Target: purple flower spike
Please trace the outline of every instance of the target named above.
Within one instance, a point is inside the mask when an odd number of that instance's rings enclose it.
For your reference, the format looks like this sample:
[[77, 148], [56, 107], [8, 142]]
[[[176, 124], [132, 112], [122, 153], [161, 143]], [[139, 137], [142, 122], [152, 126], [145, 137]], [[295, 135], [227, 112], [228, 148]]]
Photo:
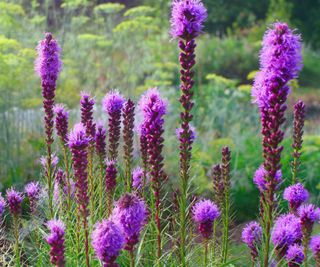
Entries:
[[107, 112], [109, 117], [108, 121], [108, 125], [109, 129], [108, 128], [109, 142], [109, 158], [112, 160], [116, 160], [118, 155], [118, 149], [120, 136], [121, 112], [123, 105], [125, 102], [124, 96], [120, 95], [118, 91], [111, 91], [105, 96], [102, 102], [103, 107], [105, 111], [106, 112]]
[[[148, 161], [148, 165], [150, 169], [150, 177], [153, 191], [155, 198], [155, 217], [158, 235], [157, 238], [157, 256], [160, 260], [161, 254], [161, 237], [160, 200], [161, 199], [160, 195], [163, 184], [167, 177], [163, 169], [163, 159], [162, 152], [164, 140], [162, 136], [164, 132], [164, 120], [163, 118], [166, 113], [166, 103], [160, 96], [159, 92], [155, 87], [147, 91], [141, 98], [139, 102], [139, 107], [143, 115], [143, 121], [140, 127], [143, 131], [141, 133], [140, 141], [146, 142], [141, 144], [146, 145], [146, 155]], [[142, 137], [146, 138], [143, 141], [141, 138]], [[146, 168], [145, 171], [145, 176], [146, 174]]]
[[35, 214], [36, 210], [40, 196], [41, 190], [40, 184], [37, 182], [31, 182], [25, 186], [25, 191], [29, 199], [30, 205], [30, 209], [33, 214], [34, 212]]
[[96, 224], [92, 233], [91, 241], [96, 255], [101, 261], [103, 263], [103, 267], [116, 267], [118, 266], [115, 262], [120, 252], [124, 246], [125, 242], [124, 235], [120, 226], [109, 220], [104, 220], [100, 223]]
[[255, 260], [258, 256], [258, 248], [260, 247], [262, 240], [262, 229], [259, 223], [258, 223], [254, 221], [249, 223], [244, 227], [244, 228], [242, 232], [242, 241], [250, 248], [251, 252], [252, 259], [255, 261]]
[[302, 235], [302, 231], [299, 218], [292, 214], [288, 214], [286, 215], [282, 215], [276, 220], [272, 231], [271, 237], [273, 244], [274, 242], [276, 252], [279, 258], [283, 258], [285, 255], [289, 246], [297, 242], [301, 242]]
[[314, 205], [312, 204], [305, 204], [299, 207], [297, 212], [300, 219], [301, 224], [304, 231], [304, 233], [306, 236], [310, 236], [313, 226], [315, 222], [319, 221], [320, 217], [320, 209]]
[[113, 197], [116, 186], [117, 182], [116, 184], [117, 173], [116, 162], [113, 160], [111, 160], [106, 162], [105, 182], [107, 195], [107, 209], [108, 215], [110, 215], [112, 210], [113, 204]]
[[96, 152], [102, 161], [103, 159], [104, 161], [106, 154], [106, 131], [102, 123], [98, 123], [96, 132], [95, 137]]
[[64, 254], [65, 250], [65, 241], [64, 237], [65, 233], [65, 227], [64, 223], [60, 220], [49, 220], [47, 224], [49, 231], [50, 229], [50, 233], [47, 237], [46, 240], [50, 247], [50, 261], [54, 266], [59, 267], [64, 267], [65, 265], [65, 258]]
[[174, 0], [172, 4], [171, 30], [171, 35], [175, 38], [189, 39], [197, 37], [201, 33], [205, 19], [207, 18], [207, 13], [206, 9], [200, 0]]
[[71, 151], [74, 171], [76, 183], [76, 191], [77, 191], [76, 195], [77, 199], [78, 207], [83, 216], [87, 218], [88, 212], [88, 208], [87, 208], [89, 200], [88, 195], [88, 181], [87, 166], [88, 162], [87, 158], [88, 154], [87, 149], [89, 143], [89, 139], [86, 135], [85, 129], [82, 123], [77, 123], [74, 127], [69, 136], [69, 146]]
[[220, 216], [220, 212], [216, 204], [209, 200], [202, 200], [197, 203], [194, 206], [192, 212], [193, 210], [193, 218], [196, 223], [198, 223], [198, 229], [201, 234], [202, 234], [203, 238], [208, 239], [211, 237], [213, 230], [213, 222]]
[[302, 203], [306, 202], [309, 198], [309, 194], [308, 192], [301, 183], [300, 183], [293, 185], [286, 188], [283, 195], [283, 198], [289, 202], [289, 206], [291, 211], [295, 212], [298, 209]]
[[6, 203], [5, 199], [3, 198], [1, 192], [0, 193], [0, 221], [1, 223], [1, 219], [5, 211]]
[[59, 137], [63, 145], [66, 146], [68, 142], [68, 126], [69, 114], [65, 109], [63, 105], [55, 105], [54, 110], [54, 111], [56, 115], [55, 121], [57, 134]]
[[146, 207], [145, 202], [133, 194], [129, 194], [127, 193], [120, 198], [117, 202], [113, 211], [111, 217], [113, 221], [121, 226], [125, 235], [126, 243], [125, 250], [133, 251], [135, 245], [139, 242], [139, 238], [142, 227], [146, 224], [147, 216], [147, 211]]
[[[269, 181], [267, 181], [267, 176], [268, 174], [262, 164], [256, 171], [254, 176], [253, 180], [256, 185], [261, 193], [262, 193], [268, 189], [271, 186]], [[278, 170], [276, 173], [275, 180], [277, 190], [278, 189], [282, 181], [282, 175], [281, 170]]]
[[288, 249], [286, 255], [286, 259], [288, 262], [288, 266], [291, 267], [297, 267], [301, 266], [301, 265], [304, 260], [305, 256], [304, 257], [303, 247], [297, 244], [292, 244]]
[[86, 135], [91, 139], [89, 140], [94, 141], [95, 134], [96, 130], [96, 126], [93, 120], [93, 110], [95, 102], [93, 98], [89, 94], [85, 92], [81, 92], [81, 98], [80, 102], [81, 110], [81, 122], [84, 126], [86, 129]]
[[7, 199], [10, 211], [12, 215], [16, 216], [20, 215], [21, 211], [21, 206], [23, 199], [23, 195], [21, 192], [15, 191], [12, 187], [10, 190], [9, 188], [6, 192]]
[[310, 244], [310, 248], [312, 252], [314, 258], [315, 258], [317, 265], [317, 266], [319, 265], [320, 267], [320, 235], [315, 236], [311, 237]]
[[44, 99], [43, 104], [45, 112], [45, 123], [46, 141], [48, 146], [52, 145], [53, 139], [52, 133], [53, 129], [53, 111], [56, 83], [62, 64], [60, 58], [60, 48], [57, 42], [53, 38], [51, 33], [46, 33], [44, 40], [40, 41], [37, 47], [38, 56], [35, 62], [35, 67], [36, 73], [40, 76], [41, 80], [42, 90], [42, 94]]

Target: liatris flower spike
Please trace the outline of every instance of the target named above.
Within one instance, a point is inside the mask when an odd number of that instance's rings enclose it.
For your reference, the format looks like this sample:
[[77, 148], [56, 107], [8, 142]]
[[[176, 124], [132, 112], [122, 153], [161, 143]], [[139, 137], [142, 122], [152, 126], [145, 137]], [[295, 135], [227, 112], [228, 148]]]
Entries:
[[55, 92], [58, 75], [61, 69], [60, 48], [56, 40], [53, 38], [51, 33], [46, 33], [44, 40], [40, 41], [37, 47], [38, 56], [35, 62], [35, 69], [41, 80], [42, 91], [44, 112], [45, 112], [44, 123], [45, 127], [47, 151], [47, 173], [46, 173], [48, 184], [48, 194], [49, 208], [51, 215], [53, 215], [52, 198], [52, 190], [53, 182], [51, 170], [51, 146], [54, 140], [53, 137], [54, 113], [53, 109], [54, 105]]
[[103, 267], [115, 267], [119, 266], [115, 262], [120, 252], [123, 248], [125, 243], [125, 239], [124, 235], [120, 226], [113, 222], [109, 220], [104, 220], [100, 223], [96, 224], [92, 233], [91, 240], [97, 258], [99, 258], [103, 265]]
[[117, 91], [112, 91], [108, 93], [107, 93], [102, 102], [103, 108], [108, 115], [109, 116], [108, 121], [109, 149], [108, 147], [109, 153], [108, 157], [112, 160], [116, 160], [118, 155], [118, 149], [120, 137], [120, 133], [121, 115], [122, 108], [125, 101], [124, 97]]
[[59, 267], [64, 267], [65, 265], [65, 258], [64, 254], [65, 250], [65, 241], [64, 237], [65, 233], [65, 227], [64, 223], [60, 220], [49, 220], [47, 224], [49, 231], [50, 229], [50, 233], [47, 237], [46, 240], [50, 247], [50, 261], [54, 266]]
[[33, 213], [33, 215], [36, 211], [38, 203], [40, 197], [41, 189], [40, 184], [37, 182], [31, 182], [25, 186], [25, 191], [29, 199], [31, 213]]
[[21, 211], [21, 207], [23, 199], [23, 195], [21, 192], [15, 191], [15, 190], [11, 188], [6, 191], [7, 201], [8, 201], [9, 209], [12, 215], [16, 216], [20, 215]]
[[90, 139], [90, 141], [94, 141], [95, 134], [96, 130], [96, 126], [93, 120], [93, 108], [95, 103], [94, 99], [90, 96], [90, 94], [85, 92], [81, 92], [80, 107], [81, 105], [81, 122], [84, 126], [86, 130], [86, 134]]
[[201, 33], [205, 19], [207, 18], [207, 13], [206, 9], [200, 0], [174, 0], [172, 3], [171, 26], [171, 35], [175, 38], [179, 38], [180, 57], [179, 55], [180, 71], [180, 82], [181, 95], [180, 100], [183, 110], [180, 114], [181, 124], [180, 128], [178, 131], [180, 146], [180, 185], [181, 189], [180, 212], [180, 257], [182, 266], [186, 266], [186, 239], [187, 235], [186, 230], [186, 224], [189, 204], [188, 201], [188, 195], [190, 164], [192, 153], [192, 146], [194, 139], [194, 132], [191, 127], [190, 123], [193, 117], [191, 113], [194, 104], [192, 99], [193, 97], [193, 86], [195, 82], [193, 79], [194, 73], [192, 69], [196, 63], [195, 58], [196, 57], [195, 52], [196, 43], [195, 38]]
[[87, 149], [89, 144], [90, 139], [86, 135], [85, 129], [82, 123], [77, 123], [74, 127], [69, 136], [69, 146], [71, 150], [74, 174], [76, 182], [76, 196], [79, 214], [82, 216], [83, 224], [83, 229], [85, 237], [85, 246], [86, 262], [87, 266], [90, 266], [89, 259], [89, 250], [88, 231], [87, 218], [89, 213], [88, 208], [89, 201], [88, 192], [88, 175], [87, 171], [88, 161], [88, 153]]
[[132, 186], [135, 191], [138, 191], [144, 188], [148, 182], [148, 174], [145, 181], [144, 178], [144, 170], [139, 166], [132, 171]]
[[69, 115], [68, 111], [66, 111], [63, 105], [55, 105], [54, 110], [54, 111], [56, 115], [55, 120], [57, 135], [59, 136], [61, 143], [63, 146], [67, 146], [68, 142], [68, 125]]
[[288, 248], [293, 244], [297, 242], [301, 242], [302, 236], [302, 232], [299, 218], [292, 214], [288, 214], [286, 215], [282, 215], [276, 220], [272, 231], [271, 238], [273, 243], [275, 247], [275, 251], [279, 259], [283, 258], [286, 253]]
[[212, 166], [211, 177], [212, 175], [213, 186], [214, 196], [214, 200], [220, 208], [222, 207], [224, 198], [224, 182], [222, 176], [221, 169], [221, 165], [219, 164]]
[[125, 166], [127, 191], [129, 191], [130, 193], [131, 187], [131, 168], [132, 160], [133, 146], [134, 126], [135, 106], [132, 100], [128, 99], [124, 105], [123, 110], [123, 122], [124, 128], [123, 126], [124, 154]]
[[309, 246], [312, 252], [314, 258], [315, 258], [317, 265], [317, 267], [320, 266], [320, 235], [315, 236], [311, 237], [310, 244], [310, 246]]
[[211, 201], [209, 200], [201, 200], [194, 205], [192, 211], [193, 215], [193, 219], [196, 223], [198, 225], [198, 229], [204, 240], [204, 255], [205, 253], [204, 262], [204, 266], [207, 266], [208, 252], [208, 242], [212, 235], [213, 231], [213, 222], [220, 216], [220, 212], [218, 206]]
[[283, 198], [288, 201], [291, 212], [296, 212], [296, 211], [300, 206], [302, 203], [306, 202], [309, 198], [309, 194], [308, 192], [301, 183], [300, 183], [293, 185], [286, 188], [283, 195]]
[[150, 175], [151, 183], [155, 199], [155, 217], [157, 228], [157, 259], [160, 260], [162, 252], [161, 251], [161, 220], [160, 201], [161, 197], [160, 195], [163, 184], [167, 177], [163, 169], [163, 159], [162, 152], [164, 140], [162, 136], [164, 132], [164, 116], [166, 112], [167, 103], [160, 97], [159, 91], [155, 88], [151, 88], [142, 96], [139, 102], [139, 106], [143, 116], [143, 121], [140, 127], [142, 136], [145, 136], [145, 140], [147, 145], [147, 153], [148, 165], [150, 168]]
[[139, 241], [140, 232], [147, 221], [147, 210], [145, 202], [137, 197], [136, 195], [127, 193], [121, 197], [117, 202], [113, 211], [111, 217], [113, 221], [121, 226], [125, 235], [126, 243], [125, 249], [129, 251], [133, 251], [135, 246]]
[[259, 223], [258, 223], [254, 221], [249, 223], [248, 223], [244, 228], [242, 232], [242, 241], [250, 248], [251, 252], [252, 261], [255, 262], [257, 257], [258, 257], [258, 252], [262, 242], [262, 229]]
[[261, 209], [263, 218], [263, 227], [266, 234], [266, 251], [264, 257], [264, 266], [268, 266], [269, 254], [269, 245], [271, 225], [273, 224], [273, 219], [274, 210], [277, 204], [275, 194], [278, 184], [277, 173], [281, 168], [281, 154], [284, 147], [280, 145], [284, 137], [284, 133], [281, 129], [281, 125], [286, 121], [284, 115], [287, 107], [285, 103], [289, 92], [289, 88], [286, 84], [292, 79], [297, 78], [298, 74], [302, 67], [301, 60], [301, 41], [300, 36], [295, 34], [285, 23], [277, 22], [265, 34], [262, 44], [262, 49], [260, 55], [260, 70], [255, 79], [252, 91], [253, 101], [257, 104], [260, 109], [262, 129], [261, 132], [263, 137], [262, 141], [264, 162], [263, 165], [266, 172], [267, 189], [261, 197], [261, 206], [265, 209]]
[[106, 131], [102, 123], [98, 122], [100, 123], [97, 123], [97, 127], [95, 136], [95, 140], [96, 152], [100, 159], [103, 161], [105, 160], [106, 152]]
[[300, 206], [297, 213], [300, 219], [303, 230], [305, 231], [310, 235], [312, 231], [312, 228], [315, 222], [319, 221], [320, 217], [320, 209], [314, 205], [312, 204], [305, 204], [301, 206]]
[[216, 204], [209, 200], [202, 200], [200, 201], [194, 205], [193, 210], [193, 217], [194, 221], [198, 224], [198, 229], [204, 239], [208, 239], [211, 237], [213, 229], [213, 222], [220, 216], [220, 212]]
[[113, 201], [114, 193], [116, 186], [117, 170], [116, 166], [116, 162], [113, 160], [108, 160], [106, 163], [105, 181], [107, 196], [107, 215], [109, 216], [111, 213], [113, 205]]
[[301, 152], [303, 140], [303, 131], [305, 116], [305, 104], [300, 99], [294, 106], [294, 119], [293, 142], [292, 146], [293, 150], [292, 157], [293, 155], [293, 161], [291, 162], [292, 174], [292, 179], [293, 183], [296, 183], [298, 172], [300, 166], [300, 162]]
[[301, 265], [304, 260], [305, 256], [303, 251], [303, 247], [297, 244], [292, 244], [288, 249], [286, 255], [286, 259], [288, 263], [288, 267], [297, 267], [301, 266]]

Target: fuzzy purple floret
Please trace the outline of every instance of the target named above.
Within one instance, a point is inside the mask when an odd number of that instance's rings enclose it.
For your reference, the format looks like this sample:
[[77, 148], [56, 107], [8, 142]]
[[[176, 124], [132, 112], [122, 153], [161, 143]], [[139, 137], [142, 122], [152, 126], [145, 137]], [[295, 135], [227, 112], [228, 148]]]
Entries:
[[35, 70], [37, 74], [41, 77], [43, 85], [47, 86], [52, 88], [56, 86], [56, 82], [58, 75], [61, 70], [62, 63], [60, 59], [60, 53], [61, 49], [56, 40], [53, 38], [51, 33], [45, 33], [45, 39], [39, 42], [37, 49], [38, 56], [35, 62]]
[[65, 233], [65, 227], [64, 223], [60, 220], [49, 220], [47, 224], [48, 229], [50, 230], [50, 234], [47, 236], [46, 240], [47, 242], [50, 246], [50, 262], [54, 265], [58, 267], [64, 267], [65, 265], [65, 259], [64, 255], [65, 249], [65, 241], [64, 237]]
[[301, 241], [302, 235], [302, 231], [299, 218], [292, 214], [288, 214], [286, 215], [282, 215], [276, 220], [272, 231], [271, 236], [272, 241], [277, 249], [282, 251], [283, 252], [291, 245], [296, 242]]
[[37, 182], [29, 182], [25, 187], [25, 191], [29, 199], [31, 212], [34, 213], [36, 210], [40, 196], [41, 190], [40, 184]]
[[63, 144], [63, 145], [67, 145], [68, 141], [68, 128], [69, 112], [65, 110], [64, 106], [62, 105], [55, 105], [54, 107], [54, 111], [56, 115], [55, 120], [57, 134], [60, 138], [60, 139]]
[[5, 211], [6, 203], [6, 202], [1, 193], [0, 191], [0, 221]]
[[[262, 164], [256, 171], [253, 180], [254, 182], [261, 193], [268, 189], [269, 183], [267, 180], [267, 176], [268, 174], [265, 170], [265, 169]], [[277, 170], [275, 178], [276, 182], [276, 188], [278, 188], [282, 181], [282, 174], [281, 170]]]
[[122, 108], [124, 103], [125, 103], [125, 99], [124, 98], [118, 91], [114, 90], [106, 94], [107, 95], [103, 98], [102, 105], [104, 110], [109, 114], [110, 114], [121, 111]]
[[142, 188], [143, 184], [144, 170], [139, 166], [132, 171], [132, 187], [137, 190], [140, 190]]
[[243, 228], [242, 235], [242, 240], [251, 250], [255, 250], [255, 253], [257, 250], [257, 246], [258, 248], [261, 244], [262, 240], [262, 229], [259, 223], [258, 223], [254, 221], [249, 223]]
[[312, 204], [303, 204], [305, 205], [301, 205], [298, 209], [297, 212], [301, 222], [302, 227], [305, 229], [311, 234], [312, 228], [314, 223], [319, 221], [320, 219], [320, 209], [314, 205]]
[[21, 212], [22, 207], [21, 206], [23, 199], [23, 194], [20, 192], [16, 191], [12, 188], [8, 189], [7, 188], [6, 194], [7, 200], [9, 207], [10, 212], [15, 216], [20, 214]]
[[192, 210], [193, 215], [193, 219], [198, 225], [198, 229], [202, 236], [207, 239], [211, 237], [213, 229], [212, 227], [214, 220], [215, 220], [220, 216], [220, 212], [218, 206], [210, 200], [202, 200], [197, 203], [194, 206]]
[[201, 0], [174, 0], [172, 4], [171, 25], [171, 35], [175, 38], [181, 38], [185, 39], [189, 38], [189, 39], [197, 37], [201, 32], [203, 28], [203, 24], [207, 17], [207, 11], [203, 4], [202, 4]]
[[312, 236], [310, 242], [310, 248], [314, 257], [320, 261], [320, 235], [316, 235], [318, 236]]
[[91, 97], [89, 93], [85, 92], [81, 92], [81, 98], [80, 102], [81, 112], [81, 122], [85, 127], [87, 136], [91, 138], [89, 140], [94, 141], [96, 130], [96, 126], [93, 120], [93, 110], [95, 102], [93, 98]]
[[114, 263], [120, 252], [123, 248], [125, 244], [125, 238], [123, 233], [121, 227], [112, 221], [108, 220], [104, 220], [100, 223], [96, 224], [92, 233], [91, 240], [92, 245], [94, 249], [96, 255], [102, 262], [104, 267], [111, 266], [118, 266], [114, 264]]
[[302, 203], [306, 202], [309, 198], [309, 194], [308, 192], [301, 183], [297, 183], [297, 184], [287, 187], [284, 192], [283, 197], [283, 198], [289, 202], [289, 205], [292, 210], [296, 210]]
[[305, 257], [304, 255], [303, 248], [302, 246], [297, 244], [292, 244], [288, 249], [286, 253], [286, 259], [288, 262], [288, 266], [291, 267], [295, 267], [300, 266], [300, 265], [303, 261]]
[[271, 96], [271, 88], [275, 86], [279, 87], [279, 90], [285, 90], [284, 95], [285, 99], [289, 92], [288, 87], [285, 86], [289, 80], [297, 78], [298, 74], [302, 67], [301, 46], [301, 37], [293, 32], [287, 25], [288, 24], [278, 22], [278, 23], [273, 24], [272, 28], [268, 30], [265, 34], [262, 45], [262, 49], [260, 55], [260, 70], [255, 79], [252, 92], [253, 100], [260, 107], [268, 106], [269, 100]]
[[[188, 141], [189, 143], [193, 143], [196, 137], [196, 131], [194, 127], [192, 126], [189, 127], [190, 133], [189, 139]], [[181, 128], [177, 128], [176, 131], [176, 135], [180, 141], [181, 138], [182, 133], [183, 135], [184, 130]]]
[[114, 222], [120, 225], [124, 233], [126, 241], [125, 250], [133, 250], [133, 247], [138, 243], [141, 230], [146, 223], [147, 217], [147, 210], [145, 202], [137, 197], [136, 195], [127, 193], [120, 198], [116, 203], [113, 211], [111, 217]]

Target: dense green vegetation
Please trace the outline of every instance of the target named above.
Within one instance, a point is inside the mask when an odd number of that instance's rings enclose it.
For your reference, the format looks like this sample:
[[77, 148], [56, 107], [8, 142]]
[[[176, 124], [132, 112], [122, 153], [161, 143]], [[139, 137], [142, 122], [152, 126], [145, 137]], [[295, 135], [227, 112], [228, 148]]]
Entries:
[[[39, 176], [39, 159], [44, 150], [42, 131], [41, 95], [38, 78], [34, 74], [33, 65], [36, 41], [41, 39], [44, 32], [50, 30], [61, 44], [64, 64], [57, 90], [57, 101], [66, 103], [70, 109], [74, 109], [72, 116], [73, 122], [80, 117], [75, 108], [79, 101], [79, 92], [83, 90], [90, 91], [100, 99], [109, 89], [118, 88], [123, 94], [138, 97], [148, 87], [158, 86], [170, 103], [170, 108], [166, 123], [166, 155], [170, 155], [165, 161], [171, 184], [175, 185], [174, 171], [177, 167], [177, 144], [174, 132], [178, 124], [178, 79], [177, 50], [169, 35], [168, 13], [170, 0], [122, 1], [88, 1], [84, 0], [60, 1], [6, 1], [0, 0], [0, 154], [0, 191], [13, 184], [22, 185], [26, 180], [35, 179]], [[305, 40], [304, 53], [304, 68], [298, 81], [293, 83], [287, 127], [291, 124], [292, 105], [299, 96], [306, 102], [308, 110], [305, 143], [303, 150], [303, 171], [307, 186], [316, 198], [320, 187], [318, 183], [320, 143], [319, 128], [319, 107], [320, 56], [317, 50], [320, 46], [319, 16], [320, 4], [313, 1], [282, 0], [246, 1], [205, 0], [209, 15], [204, 34], [199, 40], [197, 51], [196, 103], [194, 125], [198, 131], [193, 162], [194, 187], [198, 193], [210, 194], [211, 182], [208, 175], [212, 162], [218, 161], [220, 148], [227, 144], [231, 146], [233, 153], [233, 198], [238, 222], [253, 217], [257, 209], [258, 193], [252, 182], [252, 175], [261, 162], [258, 112], [250, 102], [250, 86], [254, 72], [258, 67], [258, 53], [262, 35], [269, 23], [277, 19], [284, 20], [299, 30]], [[283, 173], [286, 177], [290, 172], [289, 164], [291, 149], [290, 131], [286, 133]]]

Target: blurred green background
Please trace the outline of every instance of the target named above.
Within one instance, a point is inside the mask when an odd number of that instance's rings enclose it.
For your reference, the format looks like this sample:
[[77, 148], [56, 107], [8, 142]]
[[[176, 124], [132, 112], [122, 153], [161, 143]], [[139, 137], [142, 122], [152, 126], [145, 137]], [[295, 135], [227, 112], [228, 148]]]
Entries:
[[[179, 95], [178, 43], [169, 36], [170, 0], [164, 0], [89, 1], [83, 0], [12, 0], [8, 1], [0, 0], [0, 171], [0, 192], [12, 185], [21, 186], [28, 180], [37, 179], [39, 175], [39, 158], [44, 153], [40, 82], [34, 73], [33, 66], [37, 41], [43, 38], [44, 32], [51, 31], [62, 46], [63, 70], [58, 81], [57, 102], [64, 102], [71, 111], [73, 123], [79, 119], [78, 104], [80, 91], [85, 90], [93, 93], [99, 106], [103, 95], [112, 88], [117, 88], [126, 96], [137, 100], [142, 92], [149, 87], [158, 86], [170, 105], [166, 123], [166, 169], [174, 188], [177, 184], [178, 144], [174, 133], [177, 126], [180, 107], [177, 100]], [[209, 175], [212, 164], [220, 162], [220, 147], [227, 145], [231, 146], [233, 159], [232, 163], [233, 177], [232, 187], [234, 207], [237, 223], [256, 216], [258, 205], [258, 192], [252, 182], [253, 172], [262, 163], [259, 129], [259, 115], [256, 107], [251, 104], [250, 92], [252, 80], [258, 67], [258, 56], [263, 33], [270, 23], [278, 20], [287, 22], [301, 34], [304, 40], [303, 51], [304, 66], [299, 80], [291, 83], [292, 90], [287, 114], [285, 148], [283, 155], [283, 177], [290, 179], [292, 107], [297, 99], [303, 99], [307, 106], [307, 116], [301, 176], [312, 193], [314, 202], [319, 195], [320, 151], [320, 94], [320, 1], [312, 0], [301, 1], [297, 0], [204, 0], [209, 14], [204, 33], [198, 40], [195, 95], [194, 124], [197, 131], [197, 138], [194, 149], [193, 165], [194, 187], [197, 193], [210, 196], [211, 184]], [[98, 106], [96, 113], [97, 119], [107, 119]]]

